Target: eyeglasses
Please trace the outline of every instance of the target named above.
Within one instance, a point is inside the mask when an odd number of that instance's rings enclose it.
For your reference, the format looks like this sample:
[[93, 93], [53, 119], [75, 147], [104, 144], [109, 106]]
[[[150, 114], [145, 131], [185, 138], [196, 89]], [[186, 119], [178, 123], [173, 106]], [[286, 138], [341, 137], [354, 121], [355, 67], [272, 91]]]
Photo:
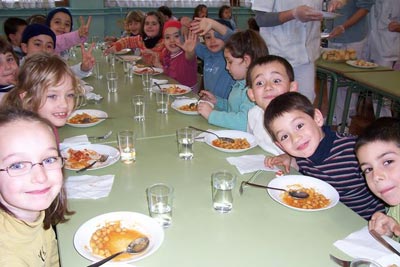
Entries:
[[35, 163], [33, 163], [28, 161], [24, 161], [16, 162], [11, 164], [7, 167], [3, 169], [0, 169], [0, 171], [5, 171], [12, 177], [24, 175], [30, 173], [33, 166], [37, 165], [41, 165], [46, 171], [59, 169], [63, 167], [64, 163], [64, 159], [62, 157], [58, 156], [54, 156], [46, 158], [41, 162]]

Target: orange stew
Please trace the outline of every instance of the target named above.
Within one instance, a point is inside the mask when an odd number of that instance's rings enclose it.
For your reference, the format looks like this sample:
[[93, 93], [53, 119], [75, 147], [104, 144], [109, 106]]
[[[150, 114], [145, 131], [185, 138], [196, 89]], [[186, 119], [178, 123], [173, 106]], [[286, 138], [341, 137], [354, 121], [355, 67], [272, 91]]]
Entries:
[[216, 139], [212, 141], [212, 145], [218, 147], [226, 149], [245, 149], [250, 147], [250, 145], [246, 138], [234, 138], [234, 142], [233, 143], [225, 141], [223, 141], [220, 139]]
[[[113, 254], [126, 249], [129, 243], [136, 239], [141, 237], [145, 237], [145, 235], [135, 230], [122, 227], [120, 221], [113, 222], [109, 222], [104, 226], [94, 232], [90, 240], [90, 246], [92, 250], [93, 254], [103, 257], [107, 257]], [[126, 259], [133, 256], [130, 254], [124, 253], [115, 258], [116, 261]]]
[[307, 192], [309, 195], [309, 197], [304, 199], [298, 199], [291, 197], [288, 193], [288, 192], [283, 193], [282, 199], [285, 204], [298, 208], [305, 209], [318, 209], [327, 207], [330, 203], [330, 200], [326, 198], [323, 194], [318, 193], [315, 189], [311, 188], [305, 188], [296, 186], [295, 188], [288, 189], [291, 190], [299, 190]]

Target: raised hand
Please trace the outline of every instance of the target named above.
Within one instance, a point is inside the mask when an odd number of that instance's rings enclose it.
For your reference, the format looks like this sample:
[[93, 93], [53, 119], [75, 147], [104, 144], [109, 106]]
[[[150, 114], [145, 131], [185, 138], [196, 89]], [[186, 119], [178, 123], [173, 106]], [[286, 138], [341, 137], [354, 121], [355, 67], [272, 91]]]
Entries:
[[86, 24], [85, 21], [83, 17], [81, 15], [80, 18], [80, 26], [78, 30], [80, 38], [81, 37], [88, 37], [89, 33], [89, 30], [92, 18], [90, 15]]
[[178, 46], [184, 51], [187, 53], [194, 53], [195, 48], [197, 43], [197, 34], [196, 34], [191, 31], [190, 30], [188, 34], [184, 36], [184, 41], [182, 44], [181, 42], [176, 44]]
[[87, 51], [82, 43], [81, 46], [80, 44], [82, 57], [81, 67], [80, 67], [82, 71], [86, 72], [91, 71], [95, 64], [95, 58], [92, 53], [92, 51], [95, 45], [93, 42], [88, 49]]

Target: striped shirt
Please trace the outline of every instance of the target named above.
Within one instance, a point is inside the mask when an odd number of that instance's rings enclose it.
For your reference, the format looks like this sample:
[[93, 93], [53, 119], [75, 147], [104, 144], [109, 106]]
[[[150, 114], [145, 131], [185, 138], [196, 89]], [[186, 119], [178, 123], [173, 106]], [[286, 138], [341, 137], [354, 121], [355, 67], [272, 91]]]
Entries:
[[308, 158], [296, 158], [296, 161], [302, 174], [314, 177], [322, 180], [333, 186], [338, 192], [340, 196], [340, 201], [364, 218], [369, 220], [373, 213], [377, 211], [384, 211], [384, 203], [379, 199], [370, 191], [362, 174], [355, 154], [354, 147], [356, 141], [356, 137], [337, 133], [332, 131], [327, 127], [322, 127], [325, 135], [314, 154]]

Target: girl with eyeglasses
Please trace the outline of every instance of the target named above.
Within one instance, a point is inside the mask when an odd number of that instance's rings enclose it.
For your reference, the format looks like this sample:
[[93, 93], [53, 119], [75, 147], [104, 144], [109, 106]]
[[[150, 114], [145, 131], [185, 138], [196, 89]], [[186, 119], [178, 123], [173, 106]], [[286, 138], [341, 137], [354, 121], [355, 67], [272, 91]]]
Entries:
[[56, 237], [52, 226], [66, 221], [66, 216], [72, 214], [67, 208], [66, 196], [63, 185], [63, 176], [62, 171], [63, 161], [59, 154], [58, 145], [51, 124], [34, 113], [29, 111], [14, 109], [3, 110], [0, 113], [0, 164], [0, 245], [2, 249], [0, 260], [0, 266], [59, 266], [59, 260]]

